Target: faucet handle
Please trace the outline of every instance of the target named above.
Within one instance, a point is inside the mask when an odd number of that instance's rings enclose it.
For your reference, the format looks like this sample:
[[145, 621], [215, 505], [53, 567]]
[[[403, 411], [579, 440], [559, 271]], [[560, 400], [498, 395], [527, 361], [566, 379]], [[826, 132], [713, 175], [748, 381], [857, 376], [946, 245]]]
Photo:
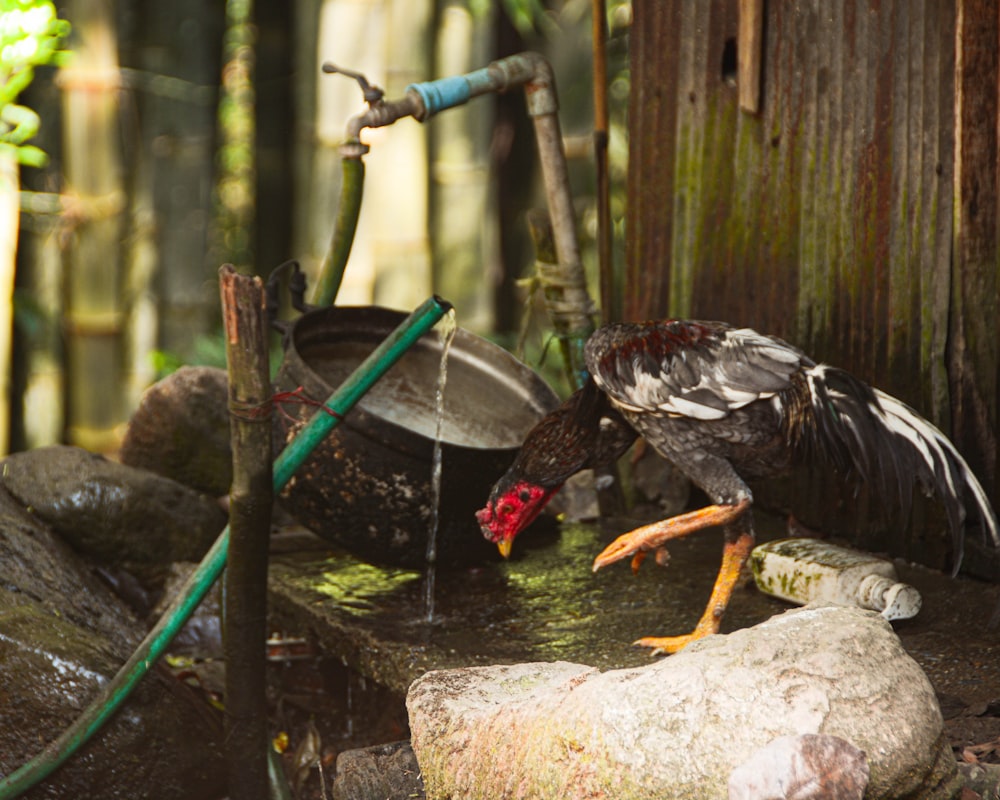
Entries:
[[364, 75], [358, 72], [339, 67], [329, 62], [325, 62], [322, 66], [322, 72], [329, 74], [339, 74], [356, 80], [362, 91], [365, 102], [370, 106], [380, 103], [384, 95], [384, 90], [377, 86], [370, 84]]

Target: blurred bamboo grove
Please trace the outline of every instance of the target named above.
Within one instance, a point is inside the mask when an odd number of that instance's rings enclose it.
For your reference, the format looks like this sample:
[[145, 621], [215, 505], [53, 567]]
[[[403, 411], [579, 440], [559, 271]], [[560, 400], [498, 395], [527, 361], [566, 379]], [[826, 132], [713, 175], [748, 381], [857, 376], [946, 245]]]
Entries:
[[46, 0], [0, 0], [0, 284], [4, 301], [0, 307], [0, 452], [6, 452], [9, 445], [9, 430], [11, 387], [11, 363], [14, 305], [11, 299], [14, 282], [19, 226], [20, 165], [40, 167], [47, 161], [45, 153], [30, 142], [38, 132], [40, 121], [38, 114], [29, 107], [20, 103], [21, 95], [31, 84], [36, 67], [60, 62], [62, 54], [58, 46], [69, 30], [66, 22], [58, 18], [54, 4]]
[[[64, 64], [39, 68], [26, 100], [41, 120], [35, 143], [50, 156], [46, 165], [24, 170], [14, 303], [14, 341], [6, 417], [12, 450], [64, 441], [111, 453], [144, 388], [180, 363], [222, 363], [216, 270], [225, 262], [263, 275], [288, 258], [298, 259], [311, 278], [329, 246], [340, 188], [340, 146], [348, 119], [364, 109], [362, 94], [351, 80], [319, 71], [327, 61], [361, 72], [391, 98], [401, 97], [408, 84], [478, 69], [495, 59], [530, 48], [545, 53], [554, 67], [586, 262], [596, 284], [591, 0], [298, 0], [152, 1], [68, 0], [58, 14], [72, 28], [63, 45], [70, 55]], [[531, 207], [545, 205], [535, 177], [535, 144], [521, 93], [480, 98], [421, 124], [409, 118], [361, 136], [371, 147], [357, 236], [338, 303], [412, 308], [434, 291], [456, 304], [461, 325], [513, 344], [530, 299], [516, 281], [530, 274], [534, 257], [524, 216]], [[628, 92], [626, 40], [630, 6], [617, 0], [606, 7], [614, 219], [621, 249], [626, 144], [623, 121]], [[528, 342], [537, 360], [545, 350], [545, 331], [536, 323]]]

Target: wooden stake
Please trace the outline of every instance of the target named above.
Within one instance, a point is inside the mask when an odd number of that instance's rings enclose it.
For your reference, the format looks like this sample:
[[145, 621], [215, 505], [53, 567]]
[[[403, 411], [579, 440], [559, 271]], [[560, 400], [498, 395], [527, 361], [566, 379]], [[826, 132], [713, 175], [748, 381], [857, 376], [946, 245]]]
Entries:
[[225, 581], [226, 739], [228, 760], [229, 796], [249, 800], [268, 799], [267, 765], [268, 732], [265, 689], [265, 644], [267, 633], [267, 571], [272, 499], [271, 405], [264, 289], [260, 278], [237, 274], [231, 264], [220, 268], [220, 283], [227, 352], [231, 437], [233, 456], [233, 482], [230, 495], [230, 541]]

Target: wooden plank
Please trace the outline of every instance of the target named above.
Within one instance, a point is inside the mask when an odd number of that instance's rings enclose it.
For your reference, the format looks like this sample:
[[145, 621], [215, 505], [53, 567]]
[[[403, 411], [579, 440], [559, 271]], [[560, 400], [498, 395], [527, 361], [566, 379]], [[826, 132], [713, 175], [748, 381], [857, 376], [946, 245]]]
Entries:
[[739, 0], [739, 30], [737, 42], [739, 105], [742, 110], [755, 114], [759, 111], [760, 106], [764, 8], [764, 0]]

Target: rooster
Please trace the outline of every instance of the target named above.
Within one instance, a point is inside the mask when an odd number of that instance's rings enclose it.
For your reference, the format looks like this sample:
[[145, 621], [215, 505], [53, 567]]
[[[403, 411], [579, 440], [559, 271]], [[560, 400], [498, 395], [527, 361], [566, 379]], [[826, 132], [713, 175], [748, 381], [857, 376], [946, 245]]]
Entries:
[[644, 637], [635, 643], [659, 653], [675, 653], [692, 641], [718, 631], [737, 580], [754, 544], [751, 482], [780, 474], [795, 464], [822, 458], [840, 473], [853, 473], [882, 496], [895, 495], [902, 510], [909, 509], [915, 482], [927, 493], [935, 493], [944, 505], [955, 548], [955, 570], [961, 559], [967, 499], [975, 506], [984, 536], [1000, 547], [999, 525], [984, 491], [967, 464], [945, 435], [905, 404], [836, 368], [819, 364], [780, 339], [717, 322], [670, 320], [644, 323], [614, 323], [599, 328], [586, 343], [585, 356], [589, 377], [586, 384], [530, 431], [514, 463], [493, 487], [486, 506], [476, 514], [484, 535], [507, 558], [516, 535], [531, 523], [562, 484], [577, 471], [612, 464], [640, 436], [704, 491], [712, 505], [641, 527], [616, 538], [593, 562], [594, 571], [630, 556], [635, 571], [650, 551], [658, 553], [667, 542], [710, 526], [723, 525], [725, 539], [721, 566], [704, 613], [691, 633], [672, 637]]

